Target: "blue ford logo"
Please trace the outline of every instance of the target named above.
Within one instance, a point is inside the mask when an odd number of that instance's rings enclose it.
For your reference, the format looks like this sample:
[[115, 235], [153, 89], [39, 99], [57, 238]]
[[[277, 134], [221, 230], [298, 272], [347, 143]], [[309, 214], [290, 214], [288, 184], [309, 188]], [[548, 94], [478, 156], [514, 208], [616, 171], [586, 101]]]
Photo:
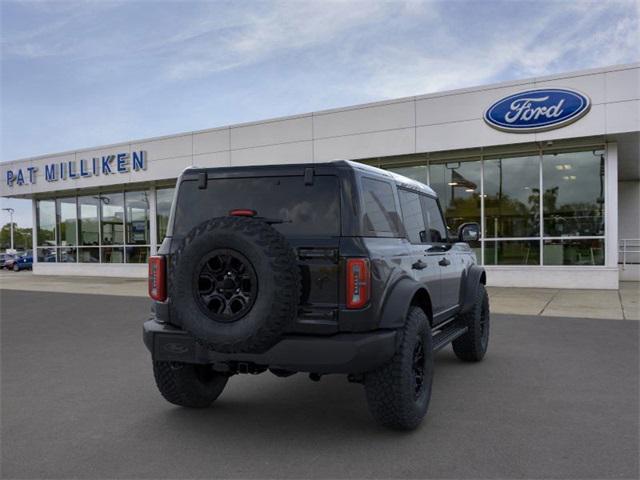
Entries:
[[494, 128], [505, 131], [527, 133], [558, 128], [577, 120], [587, 113], [590, 107], [590, 99], [585, 95], [574, 90], [562, 89], [535, 89], [518, 93], [499, 100], [486, 110], [484, 118], [487, 123]]

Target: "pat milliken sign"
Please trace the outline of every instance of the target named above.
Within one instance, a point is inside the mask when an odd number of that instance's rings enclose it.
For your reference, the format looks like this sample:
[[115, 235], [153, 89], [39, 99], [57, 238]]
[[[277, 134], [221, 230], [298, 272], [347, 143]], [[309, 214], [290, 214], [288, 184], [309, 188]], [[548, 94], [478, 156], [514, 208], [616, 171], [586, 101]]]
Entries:
[[589, 112], [591, 104], [588, 96], [575, 90], [554, 88], [552, 89], [534, 89], [521, 92], [502, 98], [489, 107], [484, 114], [484, 120], [491, 127], [503, 131], [515, 133], [528, 133], [544, 131], [563, 127], [579, 119]]
[[77, 180], [90, 177], [115, 175], [147, 170], [147, 157], [146, 152], [141, 150], [130, 153], [116, 153], [99, 157], [48, 163], [40, 167], [33, 166], [7, 170], [4, 176], [6, 183], [9, 187], [28, 185], [37, 183], [38, 178], [42, 178], [48, 182], [55, 182], [68, 179]]

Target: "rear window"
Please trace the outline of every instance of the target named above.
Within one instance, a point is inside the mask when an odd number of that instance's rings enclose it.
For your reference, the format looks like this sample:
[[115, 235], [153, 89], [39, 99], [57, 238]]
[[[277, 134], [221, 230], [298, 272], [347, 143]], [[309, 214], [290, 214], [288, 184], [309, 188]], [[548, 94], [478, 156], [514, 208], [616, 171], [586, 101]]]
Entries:
[[305, 185], [303, 176], [279, 177], [209, 179], [206, 189], [198, 189], [198, 181], [184, 181], [180, 186], [176, 208], [173, 235], [184, 236], [195, 226], [209, 219], [228, 215], [232, 209], [254, 209], [259, 217], [282, 220], [285, 222], [273, 224], [274, 228], [286, 236], [340, 236], [340, 199], [338, 178], [334, 176], [313, 176], [313, 185]]

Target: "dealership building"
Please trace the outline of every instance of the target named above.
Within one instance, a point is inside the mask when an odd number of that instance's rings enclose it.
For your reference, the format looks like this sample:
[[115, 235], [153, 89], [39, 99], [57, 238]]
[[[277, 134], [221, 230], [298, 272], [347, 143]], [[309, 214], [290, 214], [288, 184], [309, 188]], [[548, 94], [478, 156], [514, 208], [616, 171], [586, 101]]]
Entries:
[[288, 163], [314, 163], [348, 159], [388, 169], [429, 184], [437, 193], [451, 229], [471, 220], [482, 224], [483, 238], [472, 246], [487, 271], [489, 284], [506, 286], [616, 289], [620, 280], [639, 280], [640, 274], [640, 64], [629, 64], [443, 92], [153, 138], [0, 163], [0, 196], [33, 200], [34, 274], [145, 277], [147, 257], [155, 252], [165, 235], [176, 179], [185, 168]]

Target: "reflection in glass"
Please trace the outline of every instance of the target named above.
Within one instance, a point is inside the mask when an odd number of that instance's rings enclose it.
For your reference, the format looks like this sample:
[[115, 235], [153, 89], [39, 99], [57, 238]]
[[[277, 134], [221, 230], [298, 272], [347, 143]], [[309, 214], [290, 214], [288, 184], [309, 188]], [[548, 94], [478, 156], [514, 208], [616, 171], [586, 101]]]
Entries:
[[78, 248], [78, 261], [82, 263], [96, 263], [100, 261], [99, 248], [95, 247], [89, 248]]
[[134, 192], [125, 192], [126, 227], [127, 239], [126, 244], [134, 244], [145, 245], [150, 243], [149, 226], [149, 206], [148, 193], [145, 191], [138, 191]]
[[403, 221], [408, 238], [411, 243], [417, 244], [426, 242], [426, 229], [419, 195], [417, 193], [402, 189], [398, 189]]
[[485, 265], [539, 265], [540, 261], [540, 254], [539, 241], [535, 240], [517, 241], [509, 240], [507, 241], [485, 241]]
[[513, 158], [501, 158], [485, 160], [484, 167], [485, 236], [494, 238], [503, 237], [536, 237], [540, 235], [539, 172], [539, 156], [534, 156]]
[[480, 182], [481, 162], [479, 161], [459, 162], [429, 165], [431, 186], [438, 195], [448, 226], [455, 232], [462, 223], [472, 222], [480, 223], [480, 205], [481, 201]]
[[77, 256], [77, 248], [62, 247], [58, 249], [58, 262], [65, 263], [75, 263]]
[[588, 151], [567, 153], [547, 154], [543, 155], [543, 182], [544, 236], [599, 236], [604, 234], [604, 155], [599, 152]]
[[543, 261], [543, 265], [604, 265], [604, 239], [564, 239], [560, 240], [544, 240]]
[[37, 203], [37, 244], [44, 246], [50, 245], [53, 246], [56, 244], [56, 232], [55, 228], [56, 224], [56, 214], [55, 201], [51, 200], [39, 200]]
[[124, 197], [123, 193], [114, 193], [110, 194], [104, 194], [100, 195], [101, 213], [102, 245], [122, 245], [124, 242]]
[[121, 247], [102, 247], [101, 250], [101, 263], [124, 263], [124, 249]]
[[175, 188], [163, 188], [156, 190], [156, 194], [157, 228], [157, 235], [158, 245], [160, 245], [164, 239], [167, 229], [172, 201]]
[[77, 212], [76, 199], [75, 197], [74, 197], [56, 199], [58, 215], [58, 242], [60, 246], [76, 245]]
[[81, 245], [98, 245], [99, 243], [98, 205], [99, 200], [97, 196], [85, 196], [81, 197], [78, 197], [78, 214], [79, 244]]
[[126, 253], [126, 263], [147, 263], [149, 255], [149, 247], [136, 247], [128, 246], [125, 247]]
[[52, 247], [47, 247], [43, 248], [37, 248], [37, 261], [40, 263], [55, 263], [57, 260], [56, 249]]

